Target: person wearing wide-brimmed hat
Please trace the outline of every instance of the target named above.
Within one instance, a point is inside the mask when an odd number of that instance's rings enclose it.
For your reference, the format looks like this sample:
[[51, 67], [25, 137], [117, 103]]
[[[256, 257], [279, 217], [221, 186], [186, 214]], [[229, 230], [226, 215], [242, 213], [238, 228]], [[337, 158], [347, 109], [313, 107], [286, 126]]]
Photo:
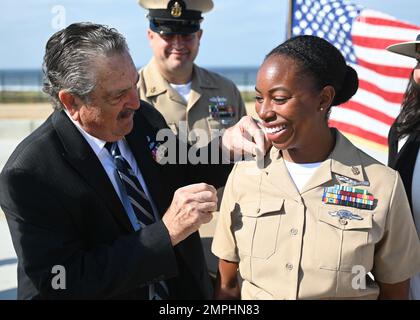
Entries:
[[[412, 72], [409, 81], [404, 97], [400, 113], [396, 119], [390, 130], [388, 139], [389, 147], [389, 152], [388, 165], [399, 172], [403, 180], [412, 211], [418, 234], [420, 235], [420, 157], [419, 153], [420, 139], [420, 33], [415, 41], [405, 42], [389, 46], [386, 50], [416, 59], [417, 63]], [[411, 278], [410, 285], [410, 299], [420, 300], [420, 273]]]

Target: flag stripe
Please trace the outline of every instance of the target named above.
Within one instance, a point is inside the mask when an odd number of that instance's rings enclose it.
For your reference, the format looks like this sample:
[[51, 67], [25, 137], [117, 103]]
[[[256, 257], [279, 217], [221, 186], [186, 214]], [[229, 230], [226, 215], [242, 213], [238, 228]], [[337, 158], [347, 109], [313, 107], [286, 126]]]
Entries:
[[373, 132], [379, 135], [386, 137], [388, 136], [389, 129], [389, 125], [386, 124], [378, 120], [358, 111], [348, 109], [339, 107], [332, 108], [332, 111], [330, 117], [331, 120], [339, 121], [344, 123], [348, 123], [359, 127], [364, 130]]
[[400, 103], [391, 103], [387, 101], [382, 97], [371, 92], [363, 89], [359, 89], [356, 94], [352, 97], [351, 101], [367, 106], [370, 108], [374, 109], [379, 112], [386, 114], [387, 116], [395, 118], [398, 114], [400, 110]]
[[364, 90], [369, 91], [375, 94], [380, 96], [385, 100], [392, 103], [396, 103], [399, 104], [402, 100], [404, 95], [400, 92], [391, 92], [383, 90], [376, 85], [365, 80], [361, 79], [359, 79], [359, 90], [363, 89]]
[[367, 106], [353, 101], [350, 101], [341, 105], [340, 104], [340, 108], [344, 108], [360, 112], [377, 120], [389, 125], [393, 125], [392, 124], [394, 120], [394, 117], [391, 117], [381, 112], [371, 108]]
[[357, 57], [360, 57], [367, 62], [381, 66], [389, 67], [397, 67], [401, 68], [406, 69], [407, 72], [411, 71], [412, 59], [408, 58], [409, 59], [396, 59], [396, 54], [388, 51], [384, 49], [375, 49], [354, 45], [355, 52]]
[[358, 65], [350, 64], [357, 71], [359, 78], [364, 80], [370, 83], [374, 83], [378, 88], [387, 92], [394, 93], [403, 93], [406, 88], [408, 83], [408, 79], [382, 75], [375, 72], [362, 66]]
[[411, 72], [411, 70], [406, 68], [398, 67], [394, 67], [382, 65], [380, 65], [368, 62], [360, 58], [358, 58], [358, 64], [374, 71], [380, 74], [388, 76], [391, 76], [403, 78], [408, 78]]
[[387, 138], [384, 137], [370, 131], [365, 130], [360, 128], [360, 127], [346, 123], [341, 122], [337, 121], [331, 120], [329, 122], [329, 126], [331, 127], [335, 127], [342, 131], [346, 133], [349, 133], [362, 138], [375, 142], [382, 145], [387, 145]]
[[363, 36], [370, 37], [374, 38], [375, 37], [383, 39], [390, 39], [392, 40], [399, 39], [399, 42], [409, 41], [413, 41], [416, 37], [420, 28], [416, 30], [411, 30], [405, 29], [389, 26], [380, 26], [363, 23], [363, 21], [357, 20], [353, 23], [351, 33], [352, 31], [352, 36]]
[[393, 39], [385, 39], [372, 37], [368, 37], [355, 35], [351, 37], [355, 45], [367, 48], [378, 49], [385, 49], [389, 46], [401, 42], [401, 40]]
[[386, 18], [372, 17], [366, 16], [362, 18], [364, 19], [359, 19], [359, 21], [363, 22], [363, 23], [382, 26], [388, 26], [402, 28], [407, 29], [414, 30], [418, 31], [418, 27], [412, 24], [407, 23], [396, 20], [384, 19]]

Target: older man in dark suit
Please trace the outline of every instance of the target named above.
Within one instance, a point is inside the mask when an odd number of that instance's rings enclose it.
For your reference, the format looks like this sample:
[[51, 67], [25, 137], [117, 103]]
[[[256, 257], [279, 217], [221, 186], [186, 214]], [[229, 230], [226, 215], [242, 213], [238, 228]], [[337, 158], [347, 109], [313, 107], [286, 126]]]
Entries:
[[[56, 299], [79, 298], [102, 299], [157, 299], [210, 298], [211, 287], [197, 230], [201, 224], [209, 221], [217, 203], [215, 188], [224, 184], [231, 165], [158, 164], [156, 154], [159, 144], [155, 139], [159, 130], [167, 127], [163, 117], [152, 107], [138, 98], [137, 87], [138, 76], [124, 39], [116, 30], [94, 24], [81, 23], [71, 25], [53, 35], [47, 43], [44, 64], [45, 81], [44, 89], [52, 98], [55, 110], [47, 120], [18, 146], [3, 169], [0, 178], [0, 203], [6, 216], [18, 258], [18, 299]], [[247, 130], [261, 146], [264, 142], [263, 136], [251, 118], [246, 118], [225, 133], [221, 139], [223, 144], [233, 152], [242, 147], [248, 152], [256, 145], [242, 136]]]

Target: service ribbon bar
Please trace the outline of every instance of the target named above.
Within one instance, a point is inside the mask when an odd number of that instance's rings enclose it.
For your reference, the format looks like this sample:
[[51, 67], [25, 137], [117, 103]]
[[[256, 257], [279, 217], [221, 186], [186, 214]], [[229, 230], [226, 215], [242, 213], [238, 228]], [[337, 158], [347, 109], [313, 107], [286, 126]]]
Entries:
[[374, 196], [368, 193], [366, 189], [355, 188], [350, 186], [334, 185], [335, 186], [323, 188], [324, 190], [322, 198], [322, 202], [328, 204], [332, 204], [353, 207], [361, 209], [365, 209], [372, 210], [374, 202]]

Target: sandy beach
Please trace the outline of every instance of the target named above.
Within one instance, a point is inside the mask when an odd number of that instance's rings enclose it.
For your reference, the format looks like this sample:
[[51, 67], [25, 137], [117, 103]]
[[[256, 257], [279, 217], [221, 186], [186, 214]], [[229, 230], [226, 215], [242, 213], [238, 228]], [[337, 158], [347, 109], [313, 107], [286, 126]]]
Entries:
[[0, 120], [15, 119], [29, 119], [33, 120], [38, 119], [45, 119], [51, 114], [53, 110], [51, 104], [47, 103], [12, 103], [8, 104], [0, 104]]

